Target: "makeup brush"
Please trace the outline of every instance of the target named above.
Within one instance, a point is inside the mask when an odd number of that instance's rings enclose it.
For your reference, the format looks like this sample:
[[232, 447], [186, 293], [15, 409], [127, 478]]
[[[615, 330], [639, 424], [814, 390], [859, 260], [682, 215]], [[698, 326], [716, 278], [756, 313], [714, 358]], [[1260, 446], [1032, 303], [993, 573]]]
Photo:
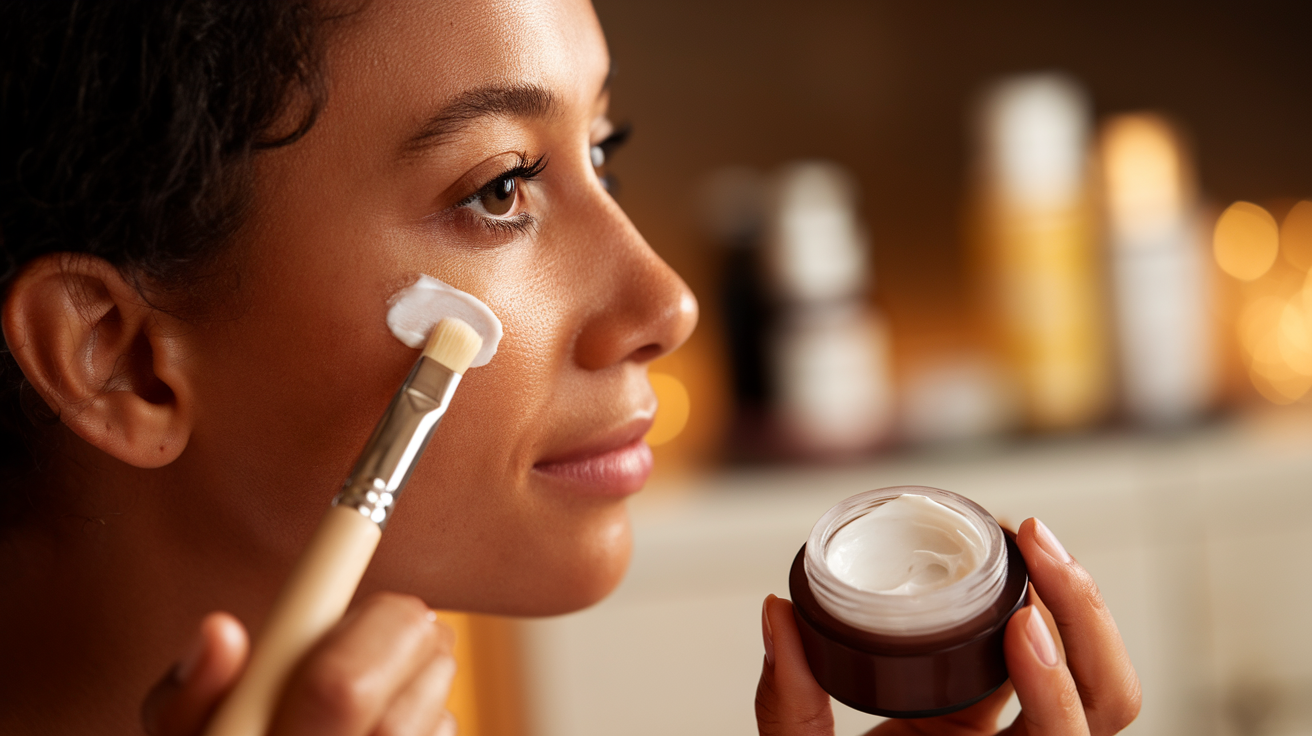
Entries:
[[352, 472], [292, 570], [270, 612], [239, 681], [220, 706], [206, 729], [205, 736], [263, 736], [267, 732], [289, 673], [314, 643], [341, 618], [369, 563], [394, 505], [437, 425], [445, 413], [459, 381], [482, 346], [482, 337], [464, 321], [447, 317], [435, 325], [422, 354], [368, 440]]

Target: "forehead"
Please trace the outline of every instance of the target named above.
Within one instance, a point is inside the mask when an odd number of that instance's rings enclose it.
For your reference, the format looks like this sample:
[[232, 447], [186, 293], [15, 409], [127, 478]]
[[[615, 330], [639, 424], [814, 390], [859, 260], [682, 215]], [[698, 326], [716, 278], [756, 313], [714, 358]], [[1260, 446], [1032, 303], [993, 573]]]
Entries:
[[409, 114], [398, 108], [399, 123], [414, 123], [413, 116], [446, 102], [473, 88], [536, 85], [549, 90], [568, 106], [581, 103], [590, 109], [607, 74], [609, 61], [601, 29], [588, 0], [458, 0], [435, 2], [428, 0], [374, 0], [344, 21], [328, 42], [330, 97], [368, 98], [375, 113], [383, 111], [374, 106], [414, 108]]

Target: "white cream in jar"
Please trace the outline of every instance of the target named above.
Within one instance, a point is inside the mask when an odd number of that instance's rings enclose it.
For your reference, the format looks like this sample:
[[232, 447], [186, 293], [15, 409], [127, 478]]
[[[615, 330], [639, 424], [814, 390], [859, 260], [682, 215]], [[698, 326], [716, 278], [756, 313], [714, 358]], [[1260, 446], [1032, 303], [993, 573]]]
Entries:
[[872, 491], [849, 498], [829, 510], [816, 524], [805, 548], [805, 571], [818, 604], [840, 621], [867, 632], [896, 636], [923, 635], [954, 628], [989, 609], [1002, 591], [1007, 569], [1007, 551], [1001, 528], [988, 512], [962, 496], [937, 489], [910, 486]]
[[877, 507], [838, 530], [827, 544], [826, 559], [828, 567], [840, 580], [860, 590], [890, 595], [918, 595], [943, 588], [963, 579], [980, 567], [987, 544], [982, 533], [962, 514], [924, 495], [906, 493]]

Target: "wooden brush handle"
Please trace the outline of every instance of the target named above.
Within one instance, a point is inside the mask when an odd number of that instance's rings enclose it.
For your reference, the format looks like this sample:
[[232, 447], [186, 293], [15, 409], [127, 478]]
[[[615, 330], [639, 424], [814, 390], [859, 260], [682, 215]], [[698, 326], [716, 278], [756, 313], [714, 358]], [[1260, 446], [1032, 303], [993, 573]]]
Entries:
[[291, 671], [316, 641], [340, 619], [353, 595], [379, 541], [382, 531], [377, 524], [349, 506], [334, 506], [327, 512], [292, 571], [266, 621], [238, 683], [222, 703], [205, 730], [205, 736], [266, 736], [278, 702]]

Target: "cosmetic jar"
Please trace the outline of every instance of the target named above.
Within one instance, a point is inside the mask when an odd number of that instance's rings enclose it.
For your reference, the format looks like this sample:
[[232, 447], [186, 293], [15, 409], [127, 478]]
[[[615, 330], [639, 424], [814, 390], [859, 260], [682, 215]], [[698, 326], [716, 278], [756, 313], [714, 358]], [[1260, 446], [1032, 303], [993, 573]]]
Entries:
[[808, 663], [818, 683], [839, 702], [868, 713], [895, 718], [919, 718], [945, 714], [967, 707], [992, 693], [1008, 679], [1003, 646], [1006, 625], [1012, 614], [1028, 603], [1028, 574], [1011, 532], [1005, 532], [987, 511], [960, 495], [928, 487], [904, 486], [869, 491], [844, 500], [821, 517], [793, 562], [788, 583]]

